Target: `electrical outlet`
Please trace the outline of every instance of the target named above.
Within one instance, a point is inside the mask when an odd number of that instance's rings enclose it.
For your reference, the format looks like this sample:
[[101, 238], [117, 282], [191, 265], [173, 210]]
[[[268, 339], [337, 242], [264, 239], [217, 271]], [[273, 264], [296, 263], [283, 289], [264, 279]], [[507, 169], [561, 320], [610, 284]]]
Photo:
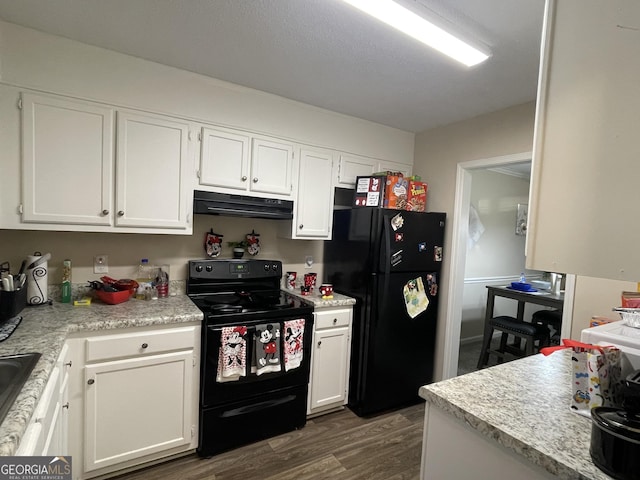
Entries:
[[94, 274], [103, 274], [108, 273], [108, 256], [103, 254], [101, 255], [96, 255], [94, 258]]

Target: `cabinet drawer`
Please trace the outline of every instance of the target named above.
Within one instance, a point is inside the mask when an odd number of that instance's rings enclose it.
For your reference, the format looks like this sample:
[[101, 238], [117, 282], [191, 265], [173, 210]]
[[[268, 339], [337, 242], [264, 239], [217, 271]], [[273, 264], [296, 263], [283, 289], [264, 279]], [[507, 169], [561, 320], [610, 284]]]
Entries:
[[315, 322], [315, 326], [316, 330], [326, 328], [341, 326], [347, 326], [350, 324], [351, 314], [351, 309], [341, 309], [339, 310], [332, 310], [324, 312], [324, 311], [315, 312], [316, 317]]
[[90, 362], [109, 359], [146, 354], [153, 354], [168, 351], [193, 348], [198, 340], [195, 326], [176, 328], [157, 331], [140, 332], [102, 336], [86, 339], [86, 361]]

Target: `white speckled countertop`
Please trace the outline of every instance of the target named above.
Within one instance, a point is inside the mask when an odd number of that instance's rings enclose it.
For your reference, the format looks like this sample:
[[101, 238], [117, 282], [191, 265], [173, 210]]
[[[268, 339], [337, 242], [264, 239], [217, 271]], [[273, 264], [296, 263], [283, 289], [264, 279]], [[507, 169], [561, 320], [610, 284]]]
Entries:
[[562, 479], [579, 479], [602, 480], [611, 478], [597, 468], [590, 458], [589, 449], [591, 433], [591, 420], [570, 411], [569, 405], [571, 394], [571, 363], [569, 351], [559, 351], [549, 356], [535, 355], [440, 382], [421, 387], [419, 396], [472, 427], [482, 434]]
[[202, 321], [203, 314], [186, 295], [177, 295], [162, 299], [147, 301], [133, 299], [118, 305], [107, 305], [95, 299], [90, 306], [75, 306], [60, 303], [26, 308], [20, 313], [24, 319], [8, 339], [0, 343], [0, 356], [24, 353], [38, 352], [42, 355], [0, 427], [0, 455], [10, 455], [14, 454], [46, 384], [68, 335], [77, 332], [91, 332], [114, 329]]
[[317, 291], [309, 295], [303, 295], [299, 292], [294, 290], [283, 289], [284, 292], [297, 297], [311, 304], [316, 308], [336, 307], [345, 306], [350, 306], [355, 305], [356, 301], [355, 299], [338, 293], [333, 293], [333, 298], [329, 299], [323, 299]]

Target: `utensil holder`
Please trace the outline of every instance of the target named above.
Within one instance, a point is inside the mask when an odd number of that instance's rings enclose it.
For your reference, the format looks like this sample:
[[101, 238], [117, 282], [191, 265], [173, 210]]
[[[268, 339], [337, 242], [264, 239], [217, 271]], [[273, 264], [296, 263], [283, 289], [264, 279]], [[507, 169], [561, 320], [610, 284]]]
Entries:
[[0, 321], [5, 321], [18, 315], [24, 308], [27, 302], [27, 289], [26, 286], [18, 290], [10, 291], [0, 290]]

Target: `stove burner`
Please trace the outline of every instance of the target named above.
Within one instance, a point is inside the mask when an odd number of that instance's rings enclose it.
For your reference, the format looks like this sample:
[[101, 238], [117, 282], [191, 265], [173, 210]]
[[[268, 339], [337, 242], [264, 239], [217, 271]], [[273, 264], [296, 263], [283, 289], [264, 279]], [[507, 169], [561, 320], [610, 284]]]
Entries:
[[240, 305], [220, 304], [215, 305], [210, 305], [209, 309], [211, 313], [239, 313], [243, 311], [243, 307]]

